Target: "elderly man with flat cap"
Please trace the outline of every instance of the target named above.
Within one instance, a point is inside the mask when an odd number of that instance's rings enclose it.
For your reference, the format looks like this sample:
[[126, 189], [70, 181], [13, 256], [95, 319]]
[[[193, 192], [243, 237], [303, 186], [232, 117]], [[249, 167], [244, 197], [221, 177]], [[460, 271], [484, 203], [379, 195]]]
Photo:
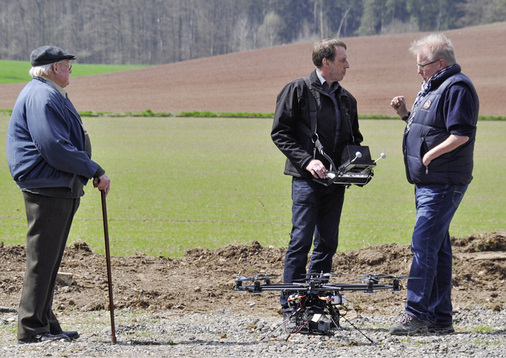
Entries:
[[90, 179], [94, 178], [97, 188], [107, 194], [110, 188], [110, 179], [103, 169], [95, 162], [91, 160], [91, 144], [86, 130], [78, 113], [69, 99], [64, 88], [68, 85], [72, 67], [70, 61], [75, 59], [74, 55], [56, 46], [43, 46], [33, 51], [30, 58], [32, 67], [29, 73], [33, 79], [26, 85], [19, 95], [12, 112], [7, 133], [7, 158], [12, 177], [22, 191], [25, 204], [28, 227], [26, 242], [26, 270], [18, 314], [18, 343], [28, 343], [57, 340], [68, 341], [80, 337], [77, 331], [63, 331], [52, 309], [55, 283], [74, 215], [78, 208], [84, 187]]

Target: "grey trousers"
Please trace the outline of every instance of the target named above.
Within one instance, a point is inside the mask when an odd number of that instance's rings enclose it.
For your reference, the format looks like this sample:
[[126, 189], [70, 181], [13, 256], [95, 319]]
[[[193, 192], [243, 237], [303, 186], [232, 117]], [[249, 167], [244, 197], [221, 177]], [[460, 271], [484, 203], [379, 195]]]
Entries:
[[56, 279], [73, 219], [80, 202], [80, 198], [68, 198], [48, 197], [27, 192], [23, 192], [28, 226], [26, 241], [26, 270], [18, 314], [18, 324], [17, 339], [24, 339], [38, 334], [47, 333], [57, 334], [62, 331], [58, 321], [53, 312], [52, 307], [55, 284]]

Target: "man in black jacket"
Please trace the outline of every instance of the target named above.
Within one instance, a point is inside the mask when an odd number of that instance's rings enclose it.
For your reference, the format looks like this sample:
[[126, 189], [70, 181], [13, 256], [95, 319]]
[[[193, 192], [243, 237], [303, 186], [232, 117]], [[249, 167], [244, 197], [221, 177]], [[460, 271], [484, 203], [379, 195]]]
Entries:
[[[308, 273], [331, 273], [332, 259], [337, 249], [339, 225], [344, 198], [345, 186], [334, 184], [327, 186], [317, 181], [326, 178], [330, 163], [313, 142], [318, 138], [325, 154], [331, 158], [336, 166], [340, 166], [343, 149], [350, 144], [359, 145], [363, 139], [359, 130], [356, 99], [339, 84], [349, 67], [346, 44], [333, 39], [320, 41], [314, 46], [312, 57], [316, 69], [308, 77], [295, 80], [286, 85], [277, 97], [276, 108], [271, 136], [273, 141], [286, 157], [285, 174], [292, 176], [292, 225], [291, 238], [285, 259], [284, 282], [290, 283], [302, 280], [306, 277], [307, 257], [314, 240], [314, 247]], [[280, 302], [284, 312], [289, 312], [286, 295], [282, 294]], [[314, 106], [316, 111], [312, 117], [311, 112]]]

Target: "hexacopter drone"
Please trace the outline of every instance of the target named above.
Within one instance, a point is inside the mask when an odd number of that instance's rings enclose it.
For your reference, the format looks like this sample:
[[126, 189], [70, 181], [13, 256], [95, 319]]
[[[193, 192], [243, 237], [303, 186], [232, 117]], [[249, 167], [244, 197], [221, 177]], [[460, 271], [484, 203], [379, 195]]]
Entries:
[[[283, 322], [285, 330], [289, 335], [297, 333], [319, 335], [333, 335], [334, 331], [340, 328], [340, 319], [344, 317], [348, 309], [346, 297], [343, 292], [348, 291], [362, 291], [368, 293], [372, 293], [377, 290], [385, 290], [400, 291], [400, 279], [410, 279], [410, 277], [396, 276], [380, 274], [368, 274], [361, 277], [364, 282], [360, 283], [330, 283], [330, 277], [338, 275], [327, 273], [308, 275], [304, 282], [286, 283], [272, 283], [271, 278], [277, 275], [259, 274], [251, 277], [239, 276], [235, 282], [234, 289], [238, 291], [245, 291], [251, 293], [260, 293], [264, 291], [280, 291], [287, 294], [287, 299], [291, 312], [286, 314]], [[380, 283], [380, 280], [392, 280], [389, 284]]]

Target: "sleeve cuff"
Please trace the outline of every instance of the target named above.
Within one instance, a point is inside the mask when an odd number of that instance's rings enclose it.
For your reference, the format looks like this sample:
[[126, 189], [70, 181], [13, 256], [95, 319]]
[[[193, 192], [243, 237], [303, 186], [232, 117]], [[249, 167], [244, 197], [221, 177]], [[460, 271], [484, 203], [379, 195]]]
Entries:
[[105, 174], [105, 170], [104, 169], [99, 166], [101, 165], [99, 165], [94, 175], [93, 174], [93, 178], [98, 178]]

